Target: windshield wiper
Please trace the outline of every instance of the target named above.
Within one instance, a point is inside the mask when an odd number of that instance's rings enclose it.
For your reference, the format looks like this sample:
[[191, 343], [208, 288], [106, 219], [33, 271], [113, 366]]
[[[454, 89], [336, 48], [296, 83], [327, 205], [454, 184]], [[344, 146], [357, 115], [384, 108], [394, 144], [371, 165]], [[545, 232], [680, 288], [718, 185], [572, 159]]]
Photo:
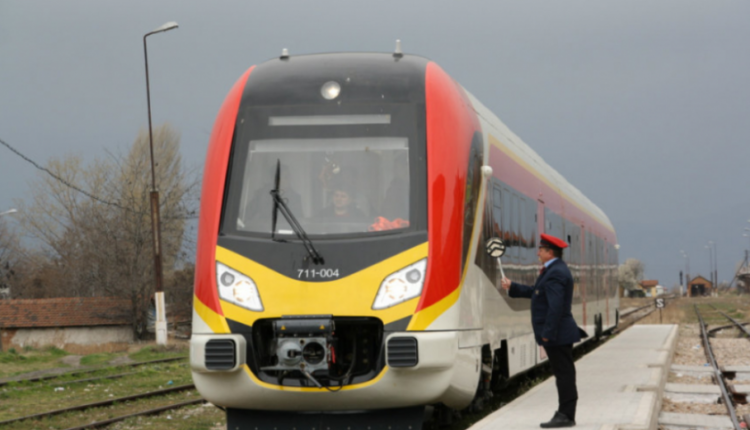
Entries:
[[286, 241], [276, 238], [276, 230], [278, 211], [282, 214], [303, 244], [314, 264], [324, 264], [324, 259], [315, 248], [312, 242], [287, 205], [285, 201], [281, 198], [279, 189], [280, 181], [280, 160], [277, 160], [277, 167], [275, 175], [275, 187], [270, 192], [274, 200], [274, 209], [272, 219], [272, 240], [282, 242]]

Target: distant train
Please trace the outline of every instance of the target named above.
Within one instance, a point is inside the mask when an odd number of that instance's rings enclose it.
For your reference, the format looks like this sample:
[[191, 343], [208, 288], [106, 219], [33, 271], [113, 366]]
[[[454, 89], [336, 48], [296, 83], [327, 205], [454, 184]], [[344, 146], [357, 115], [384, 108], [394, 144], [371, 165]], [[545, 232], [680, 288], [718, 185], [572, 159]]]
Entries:
[[617, 325], [619, 300], [616, 292], [617, 242], [615, 231], [605, 214], [553, 169], [485, 107], [434, 63], [424, 58], [402, 54], [344, 53], [283, 57], [250, 68], [231, 89], [217, 117], [206, 157], [199, 225], [191, 351], [192, 379], [203, 397], [226, 410], [229, 429], [304, 429], [341, 428], [366, 424], [367, 428], [411, 428], [421, 423], [425, 406], [439, 404], [460, 410], [488, 393], [490, 382], [509, 378], [546, 360], [544, 350], [536, 345], [530, 323], [529, 300], [509, 298], [500, 285], [499, 261], [484, 250], [487, 241], [500, 238], [507, 248], [501, 264], [508, 278], [532, 285], [540, 266], [535, 256], [539, 233], [547, 232], [570, 243], [564, 254], [575, 280], [573, 313], [579, 325], [594, 336]]

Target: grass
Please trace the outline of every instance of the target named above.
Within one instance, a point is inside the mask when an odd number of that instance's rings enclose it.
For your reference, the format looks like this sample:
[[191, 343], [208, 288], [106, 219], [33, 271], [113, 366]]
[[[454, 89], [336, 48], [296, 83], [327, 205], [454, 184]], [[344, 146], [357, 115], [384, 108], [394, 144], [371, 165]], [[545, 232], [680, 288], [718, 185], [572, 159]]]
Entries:
[[163, 413], [157, 416], [132, 418], [109, 427], [113, 430], [138, 429], [161, 430], [189, 430], [226, 429], [226, 423], [225, 412], [209, 404], [192, 406]]
[[[3, 430], [52, 429], [65, 429], [89, 423], [95, 421], [100, 421], [141, 411], [199, 398], [198, 392], [194, 390], [172, 393], [167, 395], [153, 398], [120, 403], [107, 407], [97, 408], [81, 411], [74, 411], [38, 420], [27, 420], [3, 426]], [[171, 414], [177, 413], [177, 411], [169, 411], [164, 413], [164, 418]]]
[[5, 387], [0, 388], [0, 392], [7, 401], [3, 401], [4, 407], [0, 409], [0, 421], [45, 411], [98, 401], [109, 398], [114, 398], [192, 383], [192, 379], [186, 362], [175, 362], [136, 368], [134, 373], [119, 379], [92, 381], [80, 383], [68, 381], [56, 381], [48, 383], [12, 383]]
[[80, 363], [81, 366], [94, 366], [103, 365], [117, 356], [119, 354], [111, 353], [99, 353], [87, 355], [81, 358]]
[[141, 349], [137, 352], [128, 355], [132, 360], [139, 361], [149, 361], [153, 360], [177, 357], [182, 357], [187, 355], [187, 351], [185, 347], [181, 345], [169, 345], [165, 346], [149, 346]]
[[[696, 304], [705, 322], [710, 325], [723, 325], [731, 323], [709, 305], [711, 305], [740, 321], [747, 321], [750, 317], [750, 296], [739, 296], [732, 294], [717, 297], [683, 298], [668, 300], [666, 306], [661, 312], [661, 318], [658, 310], [647, 317], [638, 322], [638, 324], [698, 324], [698, 319], [694, 309]], [[641, 300], [654, 300], [650, 298]]]
[[0, 378], [12, 376], [22, 373], [60, 367], [59, 359], [67, 355], [66, 351], [53, 347], [37, 349], [26, 346], [21, 351], [11, 348], [6, 351], [0, 352]]
[[[126, 353], [94, 353], [80, 358], [81, 370], [92, 367], [99, 368], [95, 372], [77, 375], [65, 374], [52, 380], [39, 382], [12, 382], [0, 388], [0, 421], [52, 410], [193, 383], [187, 360], [132, 367], [107, 366], [108, 361], [125, 356], [137, 362], [187, 356], [187, 344], [170, 344], [166, 347], [148, 346]], [[197, 391], [191, 390], [138, 401], [121, 403], [108, 407], [68, 413], [35, 421], [26, 421], [4, 426], [2, 430], [29, 429], [64, 429], [135, 412], [199, 398]], [[69, 353], [56, 348], [36, 349], [27, 347], [20, 350], [8, 350], [0, 353], [0, 378], [29, 372], [66, 369], [72, 373], [75, 369], [59, 361]], [[147, 428], [184, 430], [202, 428], [210, 428], [217, 423], [224, 423], [224, 413], [213, 406], [197, 406], [164, 413], [155, 417], [146, 417], [130, 420], [133, 424], [142, 421]], [[78, 382], [83, 379], [125, 374], [121, 378], [86, 382]], [[136, 424], [125, 428], [143, 428]], [[121, 428], [115, 425], [108, 428]]]

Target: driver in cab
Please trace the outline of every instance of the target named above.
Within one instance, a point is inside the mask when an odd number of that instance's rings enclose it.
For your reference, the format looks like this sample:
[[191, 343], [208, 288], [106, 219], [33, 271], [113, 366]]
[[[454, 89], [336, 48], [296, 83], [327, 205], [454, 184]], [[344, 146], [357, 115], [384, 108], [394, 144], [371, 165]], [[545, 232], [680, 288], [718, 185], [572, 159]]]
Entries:
[[351, 190], [339, 182], [332, 187], [332, 202], [316, 215], [320, 218], [324, 218], [328, 220], [345, 221], [361, 221], [366, 218], [364, 213], [356, 207], [353, 203]]

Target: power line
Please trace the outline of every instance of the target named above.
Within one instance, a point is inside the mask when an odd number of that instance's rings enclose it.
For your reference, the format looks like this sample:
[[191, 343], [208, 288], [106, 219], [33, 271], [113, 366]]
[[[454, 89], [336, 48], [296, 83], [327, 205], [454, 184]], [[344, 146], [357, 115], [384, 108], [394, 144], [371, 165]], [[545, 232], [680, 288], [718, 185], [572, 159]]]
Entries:
[[[94, 200], [109, 206], [113, 206], [126, 211], [137, 214], [138, 213], [130, 208], [121, 205], [117, 203], [108, 201], [98, 197], [72, 184], [46, 168], [37, 163], [6, 142], [0, 139], [0, 143], [12, 152], [34, 166], [36, 168], [46, 173], [53, 178], [68, 187]], [[195, 215], [189, 215], [182, 217], [168, 217], [174, 219], [180, 219], [178, 218], [190, 219], [195, 218]]]
[[6, 142], [0, 139], [0, 143], [14, 153], [38, 169], [46, 173], [53, 178], [70, 188], [81, 193], [90, 198], [104, 204], [114, 206], [124, 210], [131, 211], [132, 213], [132, 210], [115, 203], [104, 200], [81, 189], [65, 180], [48, 169], [40, 165], [16, 149]]

